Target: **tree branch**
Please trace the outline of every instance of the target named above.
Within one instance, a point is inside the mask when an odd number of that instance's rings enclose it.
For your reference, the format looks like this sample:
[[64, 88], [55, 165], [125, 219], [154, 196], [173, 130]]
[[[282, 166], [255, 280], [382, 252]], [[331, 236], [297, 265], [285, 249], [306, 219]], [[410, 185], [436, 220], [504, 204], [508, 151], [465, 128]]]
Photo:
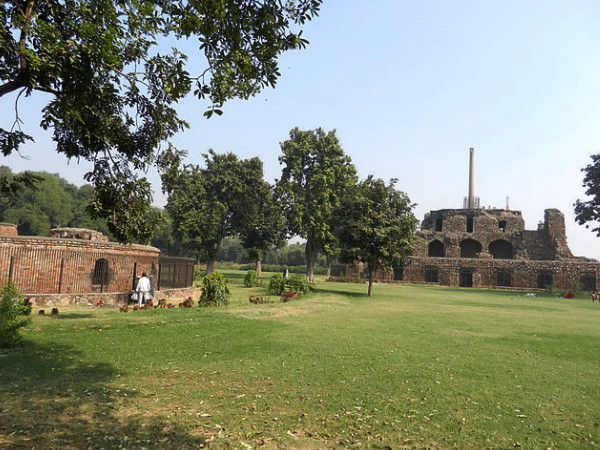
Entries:
[[36, 0], [28, 0], [26, 8], [24, 14], [25, 23], [21, 31], [19, 43], [19, 51], [20, 69], [22, 73], [28, 70], [27, 64], [27, 60], [25, 56], [26, 48], [26, 44], [27, 34], [31, 20], [34, 6]]

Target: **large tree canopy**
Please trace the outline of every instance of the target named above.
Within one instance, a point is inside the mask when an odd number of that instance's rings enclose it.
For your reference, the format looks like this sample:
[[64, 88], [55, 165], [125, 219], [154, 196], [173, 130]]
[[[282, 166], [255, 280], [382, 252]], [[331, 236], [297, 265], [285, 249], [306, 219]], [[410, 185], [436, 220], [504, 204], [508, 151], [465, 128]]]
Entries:
[[[56, 175], [43, 172], [29, 172], [28, 175], [34, 177], [37, 181], [35, 188], [30, 186], [23, 186], [19, 195], [7, 195], [0, 191], [0, 221], [16, 224], [21, 235], [28, 235], [49, 236], [51, 228], [60, 227], [71, 227], [95, 229], [109, 235], [106, 221], [92, 219], [88, 211], [88, 207], [93, 195], [93, 191], [91, 185], [85, 185], [79, 188]], [[10, 183], [15, 177], [24, 176], [24, 174], [13, 174], [10, 168], [0, 165], [0, 176]]]
[[335, 131], [326, 132], [322, 129], [303, 131], [295, 127], [290, 133], [290, 138], [281, 144], [283, 155], [278, 158], [283, 167], [281, 178], [276, 184], [278, 194], [282, 202], [290, 233], [306, 239], [307, 280], [314, 281], [314, 268], [319, 250], [330, 255], [335, 245], [335, 239], [331, 225], [333, 212], [338, 206], [343, 194], [348, 188], [356, 183], [356, 171], [349, 156], [344, 153]]
[[[32, 137], [23, 131], [18, 106], [23, 97], [41, 92], [49, 94], [49, 100], [43, 111], [41, 127], [52, 130], [57, 152], [72, 158], [80, 158], [93, 162], [93, 168], [85, 177], [98, 188], [94, 208], [98, 216], [106, 218], [115, 236], [122, 241], [146, 241], [152, 233], [140, 219], [144, 213], [140, 208], [151, 198], [150, 185], [139, 179], [139, 173], [149, 165], [167, 161], [157, 157], [162, 143], [187, 126], [175, 110], [177, 102], [190, 93], [209, 102], [205, 115], [220, 114], [223, 103], [232, 97], [248, 98], [267, 86], [274, 86], [280, 74], [277, 61], [282, 52], [303, 47], [307, 44], [299, 27], [316, 15], [322, 0], [147, 0], [7, 0], [0, 3], [0, 97], [16, 102], [13, 127], [0, 128], [0, 151], [8, 156]], [[189, 58], [198, 72], [190, 73], [187, 56], [178, 49], [180, 41], [195, 40], [199, 53]], [[133, 211], [125, 212], [130, 204], [139, 205]]]
[[372, 296], [373, 277], [376, 270], [387, 270], [400, 262], [412, 250], [418, 221], [412, 212], [414, 206], [405, 194], [395, 189], [396, 180], [391, 180], [387, 185], [383, 180], [370, 177], [349, 190], [335, 216], [335, 229], [340, 245], [340, 261], [347, 263], [361, 262], [367, 266], [369, 275], [368, 296]]
[[218, 154], [211, 150], [205, 156], [205, 167], [193, 165], [181, 165], [181, 153], [168, 154], [175, 164], [163, 177], [163, 189], [169, 194], [166, 208], [172, 219], [175, 230], [187, 248], [194, 251], [196, 256], [207, 260], [207, 273], [212, 272], [222, 240], [226, 237], [236, 235], [247, 230], [257, 222], [255, 216], [249, 212], [264, 183], [262, 162], [257, 157], [241, 161], [232, 153]]

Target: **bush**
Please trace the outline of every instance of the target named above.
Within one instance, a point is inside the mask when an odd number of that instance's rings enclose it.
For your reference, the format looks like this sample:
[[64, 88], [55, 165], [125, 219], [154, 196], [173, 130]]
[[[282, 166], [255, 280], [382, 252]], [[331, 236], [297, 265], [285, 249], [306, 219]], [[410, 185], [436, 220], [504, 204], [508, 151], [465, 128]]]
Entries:
[[2, 289], [0, 296], [0, 347], [12, 347], [18, 344], [21, 339], [18, 329], [24, 326], [31, 320], [27, 316], [31, 310], [31, 306], [25, 303], [23, 298], [18, 292], [17, 288], [12, 282], [8, 282]]
[[285, 281], [281, 273], [276, 273], [269, 279], [268, 291], [274, 293], [278, 295], [282, 295], [285, 290]]
[[[282, 265], [262, 264], [261, 268], [263, 272], [277, 272], [282, 273], [286, 267], [289, 271], [291, 273], [306, 274], [306, 265], [290, 266]], [[314, 275], [327, 275], [327, 267], [314, 267]], [[238, 266], [239, 270], [252, 270], [255, 266], [255, 264], [244, 264]]]
[[278, 295], [282, 295], [286, 293], [293, 292], [302, 294], [307, 293], [312, 289], [310, 283], [305, 280], [304, 276], [298, 275], [291, 275], [288, 279], [284, 279], [282, 275], [277, 273], [270, 278], [268, 290], [273, 293]]
[[285, 281], [285, 292], [308, 293], [312, 288], [310, 284], [303, 276], [298, 275], [294, 275], [290, 277]]
[[252, 270], [248, 270], [244, 278], [244, 284], [246, 287], [250, 287], [263, 286], [263, 282], [257, 277], [256, 271]]
[[230, 291], [222, 274], [218, 272], [212, 272], [204, 277], [202, 281], [202, 293], [197, 305], [202, 307], [213, 306], [225, 305], [229, 303]]

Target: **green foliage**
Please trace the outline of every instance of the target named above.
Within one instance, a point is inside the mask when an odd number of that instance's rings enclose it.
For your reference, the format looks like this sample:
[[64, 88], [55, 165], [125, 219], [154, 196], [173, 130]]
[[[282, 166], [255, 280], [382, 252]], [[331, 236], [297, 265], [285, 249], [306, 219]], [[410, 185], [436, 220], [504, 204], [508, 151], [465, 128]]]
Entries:
[[285, 286], [284, 293], [289, 292], [294, 292], [302, 294], [309, 293], [312, 289], [312, 285], [307, 281], [305, 277], [297, 274], [293, 274], [289, 278], [285, 280]]
[[17, 288], [12, 282], [8, 282], [2, 289], [0, 293], [0, 347], [12, 347], [20, 343], [21, 337], [19, 333], [19, 329], [26, 325], [31, 320], [28, 316], [32, 306], [25, 305], [23, 297], [19, 293]]
[[256, 195], [264, 184], [262, 162], [257, 158], [242, 160], [232, 153], [220, 154], [210, 150], [208, 154], [204, 154], [205, 168], [194, 165], [180, 165], [184, 152], [175, 152], [169, 155], [172, 160], [178, 162], [171, 170], [162, 176], [163, 188], [168, 194], [166, 209], [172, 218], [175, 231], [186, 247], [194, 250], [197, 256], [207, 261], [207, 272], [211, 272], [223, 239], [243, 232], [256, 223], [248, 205], [256, 203]]
[[[248, 1], [200, 0], [192, 2], [90, 0], [74, 2], [47, 0], [26, 2], [0, 1], [0, 96], [15, 104], [15, 125], [10, 130], [0, 129], [0, 151], [8, 156], [33, 138], [22, 131], [18, 110], [20, 98], [42, 93], [47, 103], [42, 109], [41, 127], [52, 131], [57, 152], [71, 158], [89, 161], [93, 165], [85, 179], [99, 189], [93, 207], [97, 216], [106, 219], [116, 238], [123, 242], [146, 242], [151, 234], [152, 223], [146, 223], [144, 205], [148, 207], [146, 179], [136, 176], [155, 164], [160, 171], [166, 169], [161, 158], [161, 145], [189, 125], [177, 115], [177, 103], [190, 94], [207, 103], [205, 115], [222, 114], [223, 103], [234, 98], [248, 99], [268, 86], [274, 87], [279, 77], [278, 58], [286, 51], [305, 47], [307, 43], [299, 28], [318, 14], [321, 0], [302, 0], [290, 2], [275, 0]], [[190, 58], [179, 50], [181, 41], [195, 41], [199, 51]], [[5, 185], [9, 190], [19, 186], [19, 179]], [[139, 183], [140, 191], [133, 189]]]
[[305, 131], [295, 128], [291, 130], [289, 139], [280, 144], [283, 155], [278, 158], [283, 167], [282, 175], [277, 184], [276, 189], [283, 206], [284, 213], [287, 219], [290, 233], [306, 239], [306, 252], [307, 278], [311, 281], [318, 252], [321, 251], [327, 254], [335, 253], [336, 241], [331, 224], [333, 212], [338, 206], [344, 192], [356, 182], [356, 171], [349, 158], [344, 152], [334, 131], [326, 132], [320, 128], [312, 131]]
[[281, 273], [276, 273], [271, 276], [268, 286], [268, 291], [275, 294], [280, 295], [285, 291], [285, 281]]
[[586, 201], [576, 200], [574, 206], [575, 218], [579, 225], [585, 225], [586, 229], [592, 227], [592, 231], [600, 237], [600, 154], [591, 155], [592, 163], [587, 165], [582, 171], [585, 175], [583, 181], [583, 187], [586, 188], [585, 194], [591, 198]]
[[[306, 274], [307, 266], [303, 265], [293, 266], [283, 265], [263, 264], [262, 267], [263, 272], [277, 272], [281, 273], [287, 268], [290, 273]], [[328, 269], [325, 267], [314, 266], [313, 273], [316, 275], [326, 275]], [[236, 266], [239, 270], [253, 270], [254, 265], [250, 264], [244, 264]]]
[[255, 287], [262, 286], [263, 284], [262, 280], [261, 280], [257, 277], [257, 273], [253, 270], [248, 270], [244, 278], [244, 285], [247, 287]]
[[[111, 235], [106, 220], [102, 219], [93, 219], [88, 211], [89, 206], [93, 199], [93, 188], [89, 185], [84, 185], [79, 188], [57, 175], [44, 172], [25, 172], [31, 177], [38, 181], [33, 185], [24, 185], [19, 192], [8, 196], [4, 194], [0, 187], [0, 221], [16, 224], [20, 235], [26, 235], [49, 236], [51, 228], [64, 227], [87, 228], [99, 231], [110, 237]], [[0, 178], [12, 179], [26, 174], [13, 174], [10, 168], [1, 165], [0, 170]]]
[[269, 279], [268, 291], [277, 295], [282, 295], [290, 292], [307, 293], [312, 289], [312, 285], [304, 278], [306, 277], [296, 274], [291, 276], [286, 279], [280, 273], [276, 273]]
[[243, 210], [245, 216], [240, 228], [240, 233], [242, 244], [248, 255], [252, 261], [261, 261], [271, 248], [276, 248], [281, 247], [286, 243], [287, 231], [286, 223], [283, 214], [282, 208], [274, 194], [272, 186], [264, 181], [255, 183]]
[[202, 307], [224, 305], [229, 304], [230, 292], [225, 279], [221, 273], [217, 272], [213, 272], [204, 276], [202, 283], [202, 293], [198, 302], [198, 305]]
[[[412, 211], [414, 206], [405, 194], [395, 189], [396, 180], [390, 180], [388, 185], [382, 180], [369, 177], [348, 192], [335, 215], [336, 233], [340, 243], [340, 260], [345, 263], [361, 262], [367, 265], [369, 274], [373, 274], [376, 270], [387, 269], [397, 264], [412, 251], [414, 244], [414, 236], [418, 223]], [[370, 275], [368, 293], [371, 295], [373, 281]]]

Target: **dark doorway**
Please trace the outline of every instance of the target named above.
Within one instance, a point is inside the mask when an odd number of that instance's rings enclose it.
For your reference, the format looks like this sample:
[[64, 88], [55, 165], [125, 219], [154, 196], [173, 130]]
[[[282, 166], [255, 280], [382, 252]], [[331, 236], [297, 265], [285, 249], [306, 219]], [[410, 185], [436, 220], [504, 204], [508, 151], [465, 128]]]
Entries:
[[592, 291], [596, 291], [596, 279], [594, 275], [590, 274], [584, 274], [580, 279], [581, 287], [583, 291], [591, 292]]
[[497, 274], [497, 286], [507, 287], [511, 287], [512, 285], [512, 279], [511, 272], [508, 270], [498, 270], [496, 276]]
[[399, 281], [403, 280], [403, 273], [404, 267], [402, 266], [398, 266], [400, 267], [395, 267], [393, 268], [394, 276], [394, 281]]
[[435, 231], [441, 232], [443, 227], [443, 220], [440, 218], [435, 220]]
[[93, 271], [92, 276], [92, 285], [99, 286], [99, 291], [104, 293], [104, 288], [108, 285], [109, 281], [109, 267], [108, 260], [102, 258], [97, 260], [96, 260]]
[[436, 268], [425, 268], [424, 271], [424, 278], [425, 282], [437, 283], [439, 280], [438, 273], [438, 269]]
[[547, 289], [552, 287], [553, 283], [553, 274], [550, 272], [540, 272], [537, 276], [537, 280], [538, 288], [543, 289]]
[[471, 269], [466, 269], [464, 268], [460, 270], [459, 279], [459, 286], [462, 287], [473, 287], [473, 270]]

